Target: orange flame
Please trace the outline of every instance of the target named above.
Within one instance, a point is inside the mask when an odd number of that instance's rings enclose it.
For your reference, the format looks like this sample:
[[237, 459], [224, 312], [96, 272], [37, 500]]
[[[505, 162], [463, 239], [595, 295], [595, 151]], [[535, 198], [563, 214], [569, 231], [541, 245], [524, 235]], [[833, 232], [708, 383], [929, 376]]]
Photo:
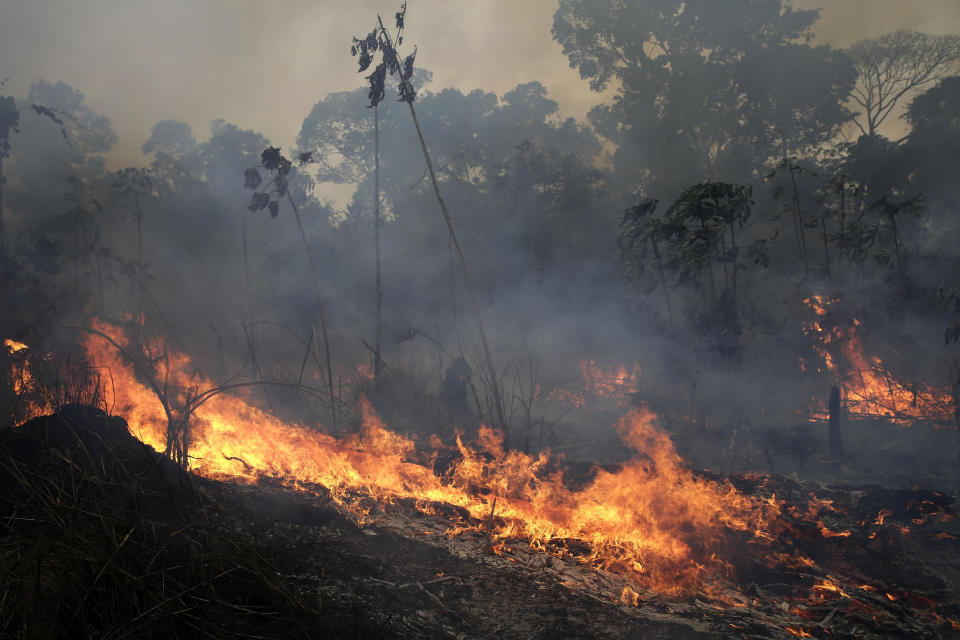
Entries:
[[579, 408], [584, 408], [588, 397], [614, 399], [622, 405], [629, 396], [639, 391], [642, 374], [642, 370], [639, 364], [635, 363], [629, 368], [625, 364], [609, 365], [602, 365], [593, 360], [581, 360], [579, 364], [582, 378], [582, 387], [574, 389], [564, 388], [557, 388], [550, 391], [549, 396], [553, 401]]
[[[816, 295], [802, 301], [816, 314], [816, 319], [806, 327], [805, 332], [816, 337], [815, 348], [827, 371], [833, 374], [842, 390], [847, 412], [852, 415], [882, 417], [905, 426], [916, 420], [930, 420], [940, 424], [950, 424], [952, 419], [951, 396], [949, 390], [922, 383], [912, 384], [896, 380], [878, 356], [866, 357], [858, 329], [860, 322], [854, 317], [848, 327], [839, 322], [829, 322], [828, 311], [837, 299]], [[820, 402], [813, 410], [813, 418], [825, 420], [828, 416], [825, 408]], [[806, 370], [806, 362], [800, 364]]]
[[4, 344], [10, 353], [14, 353], [28, 349], [28, 345], [11, 339], [5, 339]]
[[[361, 403], [362, 430], [341, 440], [304, 425], [287, 424], [234, 395], [215, 395], [196, 410], [191, 422], [190, 451], [192, 470], [207, 477], [252, 482], [265, 477], [276, 478], [294, 488], [316, 483], [329, 489], [331, 496], [346, 508], [358, 511], [356, 496], [368, 496], [385, 503], [407, 497], [418, 504], [447, 503], [465, 509], [474, 521], [471, 526], [488, 528], [499, 541], [524, 542], [537, 549], [566, 554], [588, 564], [633, 578], [646, 589], [669, 594], [691, 593], [703, 587], [706, 578], [730, 576], [732, 568], [722, 557], [723, 544], [746, 538], [762, 546], [775, 537], [781, 503], [772, 498], [764, 500], [743, 495], [728, 483], [700, 478], [684, 466], [668, 435], [655, 425], [656, 415], [643, 408], [632, 411], [616, 425], [624, 441], [639, 454], [616, 471], [598, 470], [592, 482], [578, 491], [567, 488], [560, 472], [547, 473], [548, 453], [536, 457], [504, 449], [501, 434], [483, 427], [475, 445], [456, 439], [461, 458], [442, 479], [422, 462], [412, 439], [388, 430], [369, 403]], [[136, 377], [131, 365], [99, 337], [92, 334], [84, 343], [89, 359], [109, 368], [114, 381], [115, 411], [127, 419], [132, 432], [159, 451], [165, 448], [167, 418], [156, 395]], [[158, 367], [158, 378], [177, 390], [204, 389], [213, 385], [194, 372], [188, 357], [155, 344], [154, 351], [167, 354]], [[94, 326], [122, 346], [128, 342], [116, 328], [99, 322]]]

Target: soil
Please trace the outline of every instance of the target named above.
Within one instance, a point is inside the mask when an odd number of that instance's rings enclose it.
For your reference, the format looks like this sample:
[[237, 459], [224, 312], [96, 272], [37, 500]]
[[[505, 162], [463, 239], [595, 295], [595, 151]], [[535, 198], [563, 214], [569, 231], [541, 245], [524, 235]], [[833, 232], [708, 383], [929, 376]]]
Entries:
[[[574, 558], [577, 541], [559, 541], [552, 554], [537, 551], [518, 540], [494, 541], [481, 523], [469, 523], [450, 506], [434, 505], [431, 514], [406, 501], [379, 506], [359, 495], [336, 503], [323, 487], [290, 487], [269, 478], [251, 486], [187, 476], [128, 434], [123, 421], [87, 408], [68, 407], [58, 416], [39, 419], [0, 434], [4, 460], [0, 491], [11, 498], [4, 502], [0, 575], [11, 576], [18, 544], [37, 543], [27, 530], [34, 524], [13, 469], [46, 468], [52, 459], [68, 458], [118, 489], [99, 493], [101, 501], [116, 500], [131, 477], [149, 488], [142, 506], [174, 536], [185, 511], [170, 508], [170, 503], [190, 503], [189, 518], [199, 516], [227, 539], [251, 545], [269, 565], [274, 586], [290, 596], [245, 627], [223, 628], [223, 637], [386, 638], [596, 638], [626, 640], [825, 637], [834, 638], [960, 638], [960, 528], [953, 495], [943, 490], [883, 487], [869, 483], [827, 487], [809, 480], [771, 475], [703, 473], [708, 478], [728, 477], [741, 491], [760, 496], [777, 495], [785, 499], [796, 537], [787, 544], [816, 563], [805, 569], [770, 568], [757, 561], [742, 561], [737, 579], [711, 592], [672, 598], [649, 593], [620, 576], [598, 570]], [[5, 609], [0, 617], [11, 637], [55, 637], [41, 619], [32, 622]], [[822, 501], [831, 501], [834, 508], [818, 511], [816, 523], [805, 514]], [[454, 534], [449, 523], [456, 519], [471, 526]], [[622, 597], [628, 586], [637, 597]], [[820, 526], [838, 535], [823, 536]]]

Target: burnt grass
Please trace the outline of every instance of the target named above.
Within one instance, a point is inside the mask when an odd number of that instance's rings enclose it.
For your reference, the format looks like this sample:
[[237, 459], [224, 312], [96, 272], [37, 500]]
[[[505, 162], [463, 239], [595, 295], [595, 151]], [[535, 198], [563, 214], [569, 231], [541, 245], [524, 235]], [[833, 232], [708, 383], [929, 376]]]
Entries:
[[[482, 531], [450, 539], [437, 534], [444, 528], [407, 504], [392, 505], [401, 518], [359, 526], [318, 486], [297, 492], [270, 480], [252, 486], [212, 481], [187, 474], [130, 435], [124, 421], [92, 408], [74, 405], [0, 433], [0, 638], [574, 638], [647, 639], [790, 638], [786, 627], [806, 629], [813, 637], [960, 638], [947, 620], [960, 618], [957, 590], [960, 580], [953, 498], [943, 493], [862, 486], [827, 489], [779, 477], [732, 476], [731, 481], [746, 493], [787, 495], [799, 514], [813, 498], [832, 500], [839, 509], [822, 517], [831, 529], [852, 531], [849, 537], [818, 539], [812, 533], [803, 550], [819, 563], [876, 585], [881, 591], [857, 595], [858, 608], [836, 599], [802, 603], [803, 626], [783, 603], [800, 600], [823, 575], [754, 567], [737, 587], [755, 603], [745, 611], [709, 602], [707, 596], [645, 599], [640, 606], [624, 606], [609, 595], [557, 576], [583, 581], [591, 570], [523, 548], [522, 543], [500, 557]], [[904, 523], [914, 523], [918, 534], [902, 534]], [[890, 512], [882, 525], [873, 521], [881, 509]]]

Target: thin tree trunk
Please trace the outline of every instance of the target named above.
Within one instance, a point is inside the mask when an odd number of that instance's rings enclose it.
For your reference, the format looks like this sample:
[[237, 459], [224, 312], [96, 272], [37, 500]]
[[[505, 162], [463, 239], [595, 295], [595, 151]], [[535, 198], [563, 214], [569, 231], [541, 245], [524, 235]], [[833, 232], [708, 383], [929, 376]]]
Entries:
[[462, 249], [453, 227], [452, 220], [446, 205], [441, 195], [429, 152], [412, 102], [407, 102], [426, 162], [428, 171], [436, 198], [441, 209], [452, 242], [459, 258], [476, 320], [490, 380], [496, 414], [497, 426], [504, 430], [505, 436], [505, 445], [509, 446], [509, 438], [508, 427], [498, 380], [498, 374], [489, 347], [482, 319], [476, 299], [472, 281]]
[[[439, 205], [451, 239], [460, 261], [467, 288], [476, 319], [491, 386], [495, 409], [496, 426], [504, 430], [505, 446], [509, 446], [509, 432], [496, 368], [490, 350], [468, 267], [461, 246], [454, 230], [451, 216], [441, 195], [432, 162], [412, 100], [407, 102], [426, 163], [434, 193]], [[405, 75], [392, 39], [378, 16], [378, 24], [381, 32], [386, 40], [388, 50], [399, 64], [402, 81], [408, 82], [409, 78]]]
[[379, 123], [378, 106], [374, 105], [375, 143], [374, 153], [375, 165], [374, 223], [374, 233], [376, 268], [375, 280], [376, 314], [376, 324], [374, 348], [374, 389], [379, 391], [380, 383], [381, 355], [381, 330], [382, 320], [381, 315], [382, 301], [381, 278], [380, 233], [381, 214], [380, 210], [379, 165]]
[[839, 387], [832, 385], [829, 400], [829, 448], [830, 456], [837, 461], [843, 457], [842, 437], [841, 426], [841, 414], [842, 408]]
[[[3, 167], [3, 156], [0, 154], [0, 340], [8, 337], [10, 328], [9, 323], [10, 312], [7, 306], [7, 294], [8, 280], [6, 268], [6, 241], [4, 220], [3, 197], [4, 178]], [[6, 373], [9, 369], [9, 355], [5, 344], [0, 344], [0, 428], [7, 427], [7, 420], [13, 421], [14, 396], [13, 384]]]
[[286, 190], [287, 199], [293, 210], [299, 231], [308, 259], [313, 281], [318, 308], [318, 314], [325, 353], [325, 360], [328, 390], [330, 396], [331, 428], [336, 428], [337, 397], [334, 391], [334, 380], [332, 371], [331, 354], [319, 280], [319, 274], [307, 240], [298, 208], [289, 191], [289, 185]]
[[794, 213], [795, 227], [797, 235], [798, 245], [800, 250], [805, 272], [806, 279], [809, 280], [809, 262], [802, 216], [800, 208], [800, 204], [798, 188], [795, 172], [795, 168], [792, 164], [789, 168], [793, 193]]
[[651, 238], [650, 241], [652, 246], [660, 277], [661, 285], [663, 289], [671, 324], [673, 324], [674, 319], [670, 297], [661, 257], [657, 243], [655, 239]]
[[827, 231], [826, 228], [826, 217], [821, 215], [821, 223], [824, 248], [824, 255], [825, 275], [829, 278], [831, 274], [829, 255]]
[[5, 272], [6, 262], [6, 245], [5, 222], [5, 218], [3, 198], [3, 190], [5, 183], [5, 178], [3, 164], [3, 158], [0, 154], [0, 287], [4, 287], [6, 282]]

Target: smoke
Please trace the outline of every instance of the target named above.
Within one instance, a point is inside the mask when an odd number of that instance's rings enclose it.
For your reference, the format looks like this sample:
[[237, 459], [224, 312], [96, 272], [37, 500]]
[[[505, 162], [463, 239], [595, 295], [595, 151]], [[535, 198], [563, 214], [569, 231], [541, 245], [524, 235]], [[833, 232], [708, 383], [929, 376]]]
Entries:
[[[26, 111], [6, 169], [5, 205], [18, 259], [35, 273], [57, 320], [89, 311], [115, 317], [141, 313], [219, 380], [278, 378], [316, 382], [322, 368], [311, 270], [289, 202], [281, 196], [276, 219], [267, 210], [249, 211], [243, 171], [260, 164], [260, 152], [271, 144], [313, 153], [313, 163], [294, 168], [290, 188], [316, 261], [338, 380], [346, 384], [370, 359], [375, 330], [373, 218], [372, 113], [348, 50], [351, 36], [367, 33], [376, 12], [392, 17], [393, 4], [279, 2], [267, 8], [243, 2], [118, 6], [100, 0], [82, 11], [45, 2], [13, 5], [0, 30], [0, 54], [13, 61], [9, 89], [28, 108], [26, 77], [62, 78], [85, 93], [70, 110], [119, 140], [116, 146], [82, 148], [64, 141], [55, 125]], [[826, 397], [829, 380], [801, 378], [801, 357], [812, 363], [804, 297], [829, 290], [842, 296], [864, 327], [864, 344], [907, 378], [931, 381], [942, 375], [941, 325], [928, 296], [958, 258], [942, 237], [943, 205], [921, 219], [904, 219], [903, 240], [914, 248], [912, 280], [897, 280], [891, 269], [841, 255], [822, 212], [839, 204], [827, 197], [830, 172], [808, 159], [794, 195], [789, 167], [763, 181], [770, 158], [730, 156], [721, 179], [754, 186], [751, 219], [735, 232], [738, 244], [692, 282], [679, 268], [647, 292], [627, 278], [619, 225], [624, 210], [646, 195], [660, 199], [659, 217], [688, 185], [712, 179], [677, 148], [641, 137], [638, 149], [658, 159], [659, 182], [626, 182], [631, 159], [587, 124], [586, 111], [614, 95], [590, 93], [549, 34], [555, 2], [482, 3], [472, 7], [425, 2], [411, 5], [409, 39], [419, 45], [416, 108], [463, 248], [473, 289], [518, 426], [540, 411], [541, 425], [560, 418], [554, 443], [596, 435], [588, 416], [546, 404], [547, 390], [578, 383], [581, 359], [641, 366], [645, 376], [632, 401], [701, 426], [802, 423], [809, 396]], [[395, 385], [394, 402], [441, 391], [445, 373], [457, 357], [466, 357], [478, 392], [469, 409], [484, 405], [483, 366], [470, 289], [438, 209], [407, 108], [391, 95], [379, 108], [382, 194], [383, 356]], [[927, 28], [931, 19], [916, 2], [911, 13], [833, 2], [815, 26], [817, 41], [840, 45], [899, 27]], [[104, 157], [110, 166], [150, 165], [153, 183], [138, 201], [114, 188]], [[941, 31], [960, 19], [946, 3], [929, 2]], [[47, 45], [31, 55], [5, 53], [31, 50], [28, 39], [40, 33]], [[729, 304], [721, 281], [735, 279], [737, 298]], [[892, 177], [877, 183], [906, 198]], [[890, 238], [877, 236], [872, 246], [889, 248]], [[523, 404], [542, 392], [535, 412]], [[767, 75], [743, 83], [764, 88]]]

